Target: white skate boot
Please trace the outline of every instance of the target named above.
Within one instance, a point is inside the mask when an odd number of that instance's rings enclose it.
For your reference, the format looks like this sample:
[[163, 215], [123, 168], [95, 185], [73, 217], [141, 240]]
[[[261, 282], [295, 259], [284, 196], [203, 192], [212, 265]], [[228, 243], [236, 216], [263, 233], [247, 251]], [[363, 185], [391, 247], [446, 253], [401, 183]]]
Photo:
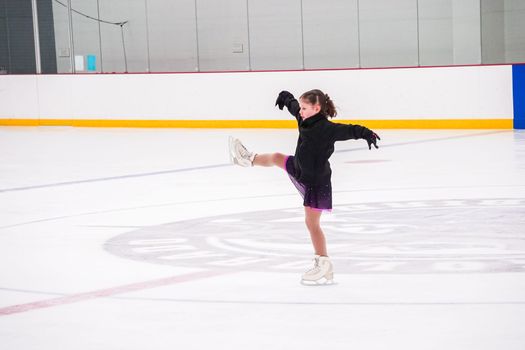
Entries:
[[307, 285], [333, 284], [333, 266], [329, 258], [330, 257], [316, 255], [314, 259], [314, 267], [303, 274], [301, 283]]
[[231, 163], [239, 165], [244, 167], [248, 167], [253, 166], [253, 161], [255, 158], [256, 154], [247, 150], [245, 146], [241, 142], [241, 141], [237, 139], [230, 136], [229, 139], [229, 143], [230, 159]]

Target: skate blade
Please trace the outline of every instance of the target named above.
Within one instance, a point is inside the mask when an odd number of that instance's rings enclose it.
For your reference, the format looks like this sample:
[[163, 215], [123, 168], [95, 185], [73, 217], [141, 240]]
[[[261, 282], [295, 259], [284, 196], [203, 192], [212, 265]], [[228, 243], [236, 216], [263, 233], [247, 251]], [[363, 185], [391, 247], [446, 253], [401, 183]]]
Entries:
[[333, 279], [329, 280], [324, 277], [319, 280], [315, 281], [311, 281], [305, 280], [302, 279], [300, 283], [305, 286], [315, 287], [330, 286], [338, 284]]
[[231, 136], [229, 136], [229, 155], [230, 163], [236, 165], [234, 164], [238, 164], [238, 162], [236, 162], [236, 159], [234, 155], [234, 140], [236, 139]]

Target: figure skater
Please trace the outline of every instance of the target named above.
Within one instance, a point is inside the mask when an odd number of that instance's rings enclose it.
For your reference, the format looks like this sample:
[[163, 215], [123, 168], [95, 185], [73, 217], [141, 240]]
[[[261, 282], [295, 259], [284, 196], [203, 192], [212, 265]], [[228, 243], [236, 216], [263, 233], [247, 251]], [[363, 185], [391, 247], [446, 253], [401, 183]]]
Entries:
[[319, 90], [312, 90], [303, 93], [298, 102], [291, 93], [287, 91], [280, 92], [275, 104], [281, 111], [285, 105], [298, 122], [299, 136], [294, 156], [288, 156], [280, 153], [256, 154], [247, 150], [240, 140], [230, 137], [230, 155], [232, 163], [245, 167], [254, 166], [262, 166], [266, 167], [277, 166], [285, 170], [293, 183], [303, 198], [303, 204], [305, 212], [305, 221], [315, 251], [314, 266], [302, 275], [302, 283], [333, 282], [333, 266], [328, 256], [325, 237], [320, 225], [320, 218], [323, 211], [331, 211], [332, 205], [331, 168], [328, 160], [334, 151], [334, 142], [352, 139], [365, 139], [370, 150], [372, 145], [378, 149], [377, 142], [379, 136], [368, 128], [358, 125], [345, 125], [331, 122], [327, 117], [334, 118], [337, 113], [333, 102], [328, 95]]

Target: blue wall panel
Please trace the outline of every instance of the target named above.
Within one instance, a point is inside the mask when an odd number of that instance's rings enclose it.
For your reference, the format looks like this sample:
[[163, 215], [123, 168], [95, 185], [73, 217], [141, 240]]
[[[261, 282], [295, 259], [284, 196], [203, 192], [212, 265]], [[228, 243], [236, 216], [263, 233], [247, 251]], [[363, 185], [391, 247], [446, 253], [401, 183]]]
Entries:
[[513, 65], [513, 90], [514, 112], [514, 129], [525, 129], [525, 64], [520, 65]]

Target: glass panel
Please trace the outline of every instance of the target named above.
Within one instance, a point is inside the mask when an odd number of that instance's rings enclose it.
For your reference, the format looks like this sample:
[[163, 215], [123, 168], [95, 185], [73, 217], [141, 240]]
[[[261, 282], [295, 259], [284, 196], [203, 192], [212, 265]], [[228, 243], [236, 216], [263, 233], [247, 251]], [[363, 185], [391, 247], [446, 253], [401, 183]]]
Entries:
[[452, 64], [477, 64], [481, 63], [481, 44], [480, 21], [480, 5], [479, 0], [452, 0], [453, 22], [453, 49], [454, 55]]
[[[71, 72], [71, 55], [77, 55], [78, 72], [156, 72], [208, 70], [279, 70], [310, 68], [381, 67], [525, 62], [525, 1], [521, 0], [308, 0], [226, 0], [218, 2], [213, 0], [115, 0], [72, 0], [74, 53], [70, 51], [67, 0], [37, 0], [38, 6], [42, 73]], [[0, 73], [36, 73], [31, 6], [31, 0], [0, 0]]]
[[8, 36], [7, 27], [7, 21], [5, 7], [5, 0], [0, 0], [0, 75], [8, 73], [10, 65], [9, 58]]
[[418, 65], [417, 12], [417, 3], [413, 0], [399, 0], [395, 1], [387, 0], [368, 0], [359, 2], [360, 46], [361, 63], [362, 67], [416, 66]]
[[249, 55], [248, 36], [247, 13], [247, 4], [246, 0], [224, 0], [220, 1], [212, 0], [197, 0], [199, 60], [200, 70], [204, 71], [209, 70], [249, 70]]
[[102, 20], [114, 23], [122, 23], [127, 22], [123, 26], [105, 23], [101, 23], [101, 39], [103, 72], [145, 72], [149, 71], [149, 63], [147, 41], [146, 12], [146, 7], [145, 0], [113, 0], [111, 1], [99, 1], [100, 17]]
[[249, 22], [249, 31], [251, 66], [252, 70], [295, 69], [303, 69], [302, 37], [301, 26], [301, 0], [295, 0], [283, 1], [281, 0], [251, 0], [248, 2]]
[[303, 0], [303, 20], [304, 52], [305, 68], [332, 68], [355, 67], [359, 66], [358, 20], [357, 11], [357, 0], [328, 0], [321, 2], [317, 0]]
[[42, 73], [47, 74], [57, 73], [56, 51], [55, 38], [52, 4], [53, 0], [37, 0], [39, 29], [41, 60], [41, 69]]
[[525, 1], [521, 0], [505, 0], [505, 42], [506, 62], [509, 63], [525, 62]]
[[482, 59], [483, 63], [505, 63], [505, 45], [504, 0], [482, 0], [481, 4], [482, 8]]
[[445, 65], [453, 63], [453, 32], [452, 9], [452, 0], [419, 0], [418, 4], [419, 22], [419, 41], [420, 65]]
[[419, 41], [420, 65], [442, 65], [465, 64], [476, 64], [481, 62], [480, 40], [479, 0], [418, 0], [419, 24]]
[[97, 0], [71, 0], [72, 13], [73, 31], [75, 63], [75, 69], [77, 73], [86, 72], [101, 72], [100, 39], [100, 26], [102, 25], [99, 20]]
[[11, 74], [32, 74], [36, 73], [35, 51], [31, 0], [26, 0], [22, 1], [12, 0], [5, 0], [0, 2], [3, 7], [0, 23], [0, 39], [5, 42], [0, 45], [0, 72]]
[[70, 50], [68, 26], [68, 13], [66, 5], [66, 0], [58, 1], [54, 0], [52, 3], [53, 17], [54, 27], [56, 60], [57, 70], [58, 73], [71, 73], [70, 54], [72, 54]]
[[198, 70], [197, 55], [196, 23], [195, 10], [195, 0], [189, 0], [167, 1], [165, 0], [147, 0], [148, 31], [150, 64], [150, 68], [152, 72], [186, 71], [193, 71]]

